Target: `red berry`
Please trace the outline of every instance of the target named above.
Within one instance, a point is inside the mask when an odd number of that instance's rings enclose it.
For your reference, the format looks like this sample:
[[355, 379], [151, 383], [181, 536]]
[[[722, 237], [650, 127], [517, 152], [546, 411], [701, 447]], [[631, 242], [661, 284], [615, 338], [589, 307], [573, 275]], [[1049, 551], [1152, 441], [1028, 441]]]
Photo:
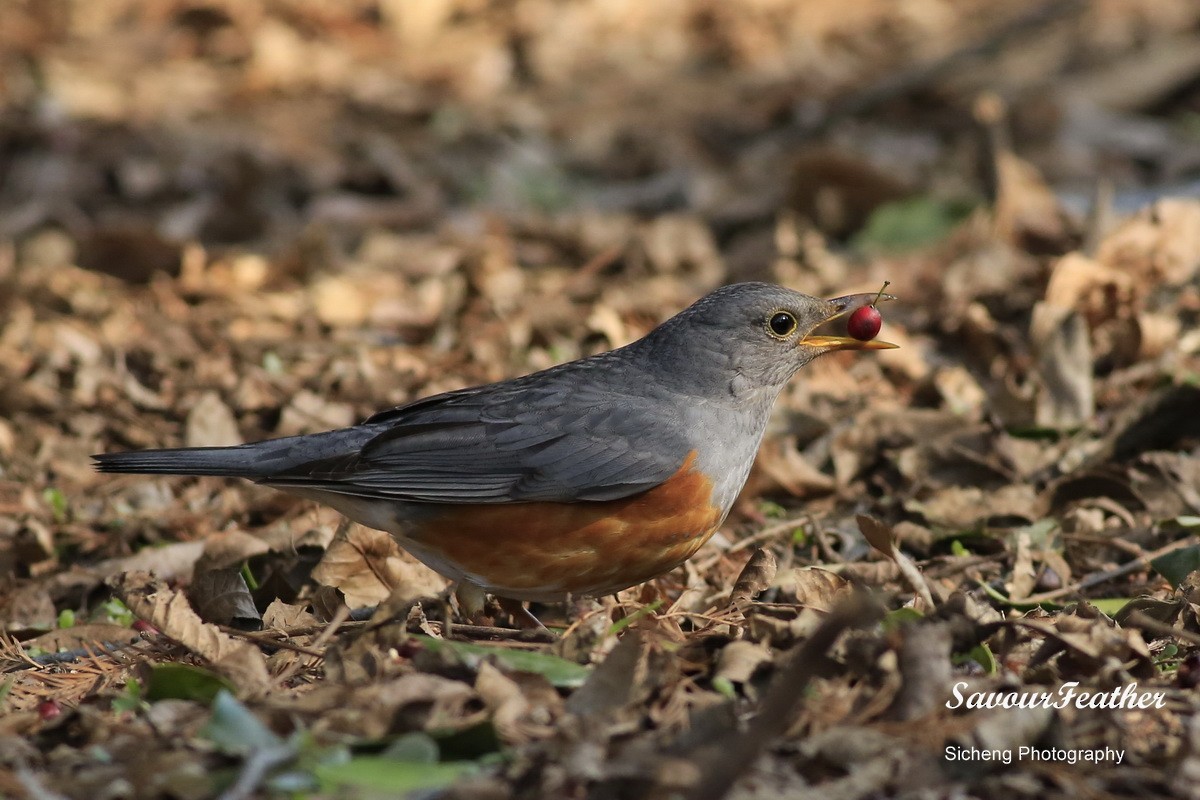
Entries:
[[867, 341], [876, 337], [881, 329], [882, 317], [874, 305], [860, 307], [854, 311], [848, 319], [847, 329], [850, 336], [861, 341]]
[[37, 711], [41, 720], [48, 721], [56, 718], [62, 714], [62, 707], [56, 700], [49, 699], [39, 703], [37, 707]]

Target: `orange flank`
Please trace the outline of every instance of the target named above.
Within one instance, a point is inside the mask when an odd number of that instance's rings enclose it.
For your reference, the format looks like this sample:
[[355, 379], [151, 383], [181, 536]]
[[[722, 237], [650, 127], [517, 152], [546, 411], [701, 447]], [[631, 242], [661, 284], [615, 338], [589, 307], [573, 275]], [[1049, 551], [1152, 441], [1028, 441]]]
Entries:
[[712, 505], [712, 481], [693, 468], [697, 452], [691, 451], [681, 468], [667, 481], [641, 494], [605, 502], [494, 504], [448, 507], [410, 535], [415, 542], [454, 564], [490, 591], [530, 596], [559, 594], [594, 595], [615, 592], [662, 574], [686, 560], [716, 531], [723, 518], [722, 509]]

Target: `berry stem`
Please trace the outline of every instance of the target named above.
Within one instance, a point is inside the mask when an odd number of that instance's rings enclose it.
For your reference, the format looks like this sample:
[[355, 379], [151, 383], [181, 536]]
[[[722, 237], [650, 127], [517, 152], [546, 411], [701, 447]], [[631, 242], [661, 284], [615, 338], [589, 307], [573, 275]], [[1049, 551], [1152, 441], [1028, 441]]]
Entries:
[[878, 303], [880, 298], [882, 294], [887, 288], [890, 284], [890, 280], [885, 280], [875, 299], [874, 299], [870, 305], [873, 307]]

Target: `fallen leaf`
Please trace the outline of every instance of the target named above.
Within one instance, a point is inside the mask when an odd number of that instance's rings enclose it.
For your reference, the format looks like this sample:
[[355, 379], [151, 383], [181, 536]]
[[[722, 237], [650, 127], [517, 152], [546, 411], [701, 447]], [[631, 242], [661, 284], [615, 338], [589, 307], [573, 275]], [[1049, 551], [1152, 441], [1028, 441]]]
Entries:
[[233, 681], [239, 691], [253, 695], [266, 691], [271, 684], [262, 652], [248, 643], [221, 633], [215, 625], [204, 623], [188, 603], [182, 592], [168, 588], [164, 582], [144, 573], [127, 573], [109, 580], [113, 589], [129, 609], [138, 617], [150, 623], [164, 635], [205, 659], [221, 674]]

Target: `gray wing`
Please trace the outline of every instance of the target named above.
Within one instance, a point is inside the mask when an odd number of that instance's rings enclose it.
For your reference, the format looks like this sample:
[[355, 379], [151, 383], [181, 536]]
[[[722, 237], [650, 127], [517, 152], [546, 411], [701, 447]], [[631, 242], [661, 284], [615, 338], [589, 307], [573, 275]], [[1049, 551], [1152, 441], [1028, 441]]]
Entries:
[[279, 487], [300, 486], [365, 497], [436, 503], [487, 503], [618, 499], [650, 489], [668, 479], [686, 460], [689, 448], [679, 416], [671, 403], [655, 404], [644, 395], [630, 396], [591, 384], [585, 371], [552, 370], [516, 381], [436, 396], [371, 417], [359, 429], [377, 427], [380, 431], [351, 454], [299, 464], [259, 480]]

